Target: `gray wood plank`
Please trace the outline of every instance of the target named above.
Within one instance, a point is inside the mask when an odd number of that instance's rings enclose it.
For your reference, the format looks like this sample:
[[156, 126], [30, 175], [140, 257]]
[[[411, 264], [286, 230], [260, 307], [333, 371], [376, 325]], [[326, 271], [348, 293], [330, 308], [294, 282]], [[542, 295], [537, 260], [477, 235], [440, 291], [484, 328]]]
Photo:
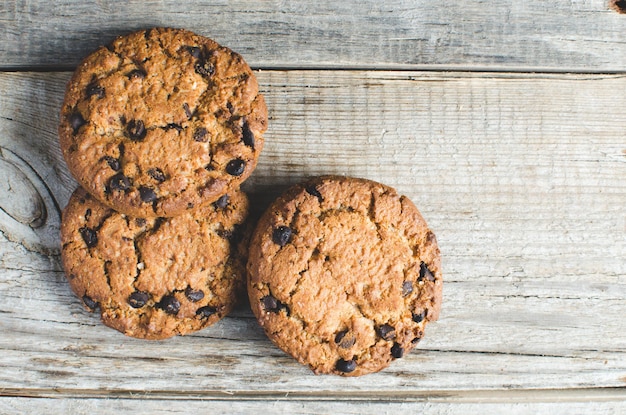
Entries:
[[313, 2], [247, 1], [191, 1], [182, 3], [171, 1], [139, 1], [119, 2], [94, 0], [74, 1], [21, 0], [3, 3], [0, 9], [0, 68], [72, 68], [93, 49], [112, 40], [116, 36], [138, 29], [155, 26], [184, 27], [210, 37], [240, 52], [256, 68], [318, 68], [322, 67], [468, 69], [607, 72], [626, 70], [626, 17], [613, 11], [606, 0], [537, 0], [455, 1], [405, 0], [397, 2], [324, 0]]
[[[206, 413], [247, 414], [256, 413], [261, 410], [273, 413], [322, 415], [338, 413], [359, 415], [404, 413], [428, 415], [432, 414], [461, 415], [471, 414], [494, 415], [548, 414], [555, 415], [619, 414], [626, 411], [626, 402], [620, 399], [619, 395], [610, 399], [597, 401], [589, 398], [583, 391], [577, 401], [564, 400], [562, 395], [544, 394], [540, 391], [532, 395], [524, 402], [512, 402], [506, 403], [490, 400], [491, 394], [481, 397], [489, 401], [485, 403], [470, 403], [448, 402], [438, 399], [411, 400], [403, 401], [352, 401], [306, 400], [293, 399], [288, 396], [269, 399], [253, 400], [204, 400], [181, 397], [174, 399], [153, 398], [149, 396], [144, 399], [138, 397], [129, 399], [111, 398], [72, 398], [68, 399], [16, 398], [0, 397], [0, 412], [6, 415], [14, 415], [32, 413], [87, 415], [113, 413], [122, 415], [159, 414], [172, 414]], [[550, 402], [540, 401], [547, 398], [556, 401]]]
[[[626, 77], [615, 75], [538, 75], [526, 74], [353, 71], [260, 71], [258, 77], [270, 109], [270, 124], [260, 164], [246, 185], [259, 211], [286, 186], [311, 175], [332, 173], [366, 177], [391, 185], [414, 200], [438, 236], [443, 255], [444, 303], [440, 321], [431, 325], [418, 349], [380, 373], [357, 379], [316, 377], [270, 343], [245, 307], [216, 325], [193, 335], [155, 343], [131, 339], [103, 326], [94, 315], [86, 313], [67, 285], [53, 243], [45, 243], [55, 228], [34, 228], [13, 218], [1, 217], [0, 254], [0, 394], [19, 396], [59, 396], [98, 397], [103, 389], [115, 395], [151, 393], [164, 397], [191, 394], [208, 397], [290, 394], [341, 399], [363, 396], [380, 401], [436, 391], [622, 387], [626, 381], [626, 332], [622, 316], [626, 305], [626, 150], [624, 117]], [[69, 73], [0, 73], [0, 89], [6, 93], [0, 104], [0, 146], [24, 162], [12, 162], [10, 169], [32, 169], [49, 190], [53, 203], [41, 196], [50, 213], [64, 205], [75, 185], [67, 172], [55, 139], [58, 111]], [[29, 244], [26, 238], [5, 225], [9, 219], [41, 236], [41, 245]], [[32, 193], [11, 192], [11, 196], [32, 202]]]

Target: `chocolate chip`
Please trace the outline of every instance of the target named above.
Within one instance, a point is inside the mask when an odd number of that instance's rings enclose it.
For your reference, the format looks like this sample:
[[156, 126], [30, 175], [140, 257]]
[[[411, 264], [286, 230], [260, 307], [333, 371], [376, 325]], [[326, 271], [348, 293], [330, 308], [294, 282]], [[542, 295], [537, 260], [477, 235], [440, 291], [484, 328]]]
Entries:
[[356, 338], [353, 336], [347, 336], [347, 335], [349, 331], [347, 329], [341, 331], [336, 334], [334, 340], [337, 345], [341, 348], [347, 349], [348, 348], [352, 347], [356, 342]]
[[180, 303], [173, 295], [167, 295], [162, 298], [160, 304], [159, 302], [158, 307], [165, 311], [166, 313], [174, 315], [177, 314], [180, 308]]
[[145, 78], [147, 74], [145, 70], [141, 69], [135, 69], [131, 71], [127, 74], [127, 75], [129, 79], [141, 79]]
[[392, 326], [388, 324], [384, 324], [380, 326], [376, 329], [376, 330], [379, 336], [385, 340], [391, 340], [395, 338], [396, 336], [395, 328]]
[[425, 279], [432, 282], [435, 281], [435, 278], [431, 271], [428, 268], [424, 262], [421, 262], [420, 267], [420, 271], [419, 280], [423, 280]]
[[186, 296], [190, 301], [195, 302], [199, 301], [203, 299], [205, 295], [203, 291], [201, 290], [194, 290], [190, 287], [187, 287], [185, 291]]
[[147, 292], [139, 291], [134, 291], [128, 298], [128, 302], [131, 307], [135, 308], [139, 308], [143, 307], [147, 303], [149, 299], [149, 295]]
[[183, 131], [183, 127], [181, 125], [174, 123], [168, 123], [163, 129], [167, 131], [173, 129], [177, 130], [179, 132]]
[[396, 343], [395, 342], [391, 349], [391, 355], [395, 358], [402, 358], [404, 354], [404, 349], [400, 344]]
[[206, 318], [209, 317], [217, 312], [217, 308], [215, 307], [209, 306], [205, 306], [200, 308], [196, 311], [196, 315], [202, 318]]
[[208, 132], [206, 128], [202, 127], [195, 129], [193, 136], [194, 141], [199, 142], [207, 142], [208, 140]]
[[412, 293], [413, 291], [413, 283], [410, 281], [404, 281], [402, 287], [402, 296], [405, 297]]
[[427, 310], [425, 310], [419, 313], [413, 313], [412, 315], [412, 319], [415, 323], [419, 323], [422, 322], [425, 318], [427, 314]]
[[84, 227], [79, 229], [79, 232], [88, 248], [91, 248], [96, 246], [98, 242], [97, 234], [95, 230], [94, 230], [90, 228]]
[[88, 208], [85, 213], [84, 218], [85, 221], [88, 221], [91, 216], [92, 212], [93, 211], [89, 208]]
[[421, 338], [421, 336], [418, 336], [414, 338], [410, 342], [414, 345], [420, 342]]
[[145, 218], [136, 218], [135, 221], [136, 225], [140, 227], [141, 227], [145, 226], [147, 222]]
[[70, 114], [68, 118], [69, 123], [73, 130], [74, 134], [76, 134], [82, 125], [86, 124], [86, 121], [83, 117], [79, 112], [75, 112], [71, 114]]
[[356, 368], [357, 366], [355, 360], [349, 360], [339, 359], [336, 364], [336, 369], [341, 372], [348, 373], [353, 372]]
[[287, 306], [271, 295], [267, 295], [260, 299], [262, 305], [265, 311], [277, 313], [283, 310], [289, 315], [289, 310]]
[[223, 209], [227, 207], [229, 203], [230, 199], [230, 198], [228, 194], [226, 194], [222, 196], [217, 200], [213, 204], [216, 209]]
[[323, 198], [321, 194], [317, 189], [315, 186], [308, 186], [305, 188], [306, 192], [315, 197], [317, 197], [320, 203], [323, 201]]
[[193, 115], [188, 104], [187, 103], [183, 103], [182, 106], [185, 113], [188, 119], [190, 119], [192, 116]]
[[140, 186], [138, 190], [139, 190], [140, 197], [143, 202], [149, 203], [154, 202], [157, 198], [157, 196], [155, 192], [152, 188], [144, 186]]
[[147, 170], [147, 173], [151, 178], [160, 183], [164, 182], [166, 179], [166, 177], [162, 170], [158, 168], [151, 168]]
[[276, 311], [278, 308], [278, 300], [274, 297], [270, 295], [266, 295], [268, 296], [265, 296], [260, 299], [261, 303], [263, 306], [264, 310], [269, 311]]
[[189, 46], [185, 48], [194, 58], [198, 59], [202, 55], [202, 51], [200, 47], [193, 46]]
[[127, 191], [130, 187], [130, 182], [128, 178], [123, 173], [119, 173], [111, 177], [109, 181], [108, 187], [108, 191]]
[[119, 159], [115, 158], [111, 156], [104, 156], [103, 158], [107, 163], [111, 169], [115, 171], [119, 171], [121, 167]]
[[105, 95], [105, 89], [94, 82], [91, 82], [86, 88], [86, 94], [88, 98], [95, 96], [99, 99], [103, 98]]
[[243, 140], [244, 144], [254, 150], [255, 146], [255, 139], [254, 134], [251, 130], [247, 121], [243, 123], [242, 131], [243, 135]]
[[145, 138], [146, 134], [146, 130], [143, 121], [139, 120], [133, 120], [135, 119], [129, 121], [126, 127], [126, 130], [130, 139], [134, 141], [141, 141]]
[[211, 77], [215, 72], [215, 66], [205, 58], [200, 60], [195, 64], [195, 70], [196, 72], [204, 77]]
[[85, 294], [82, 298], [82, 299], [84, 303], [89, 309], [94, 310], [99, 306], [98, 302], [97, 302], [90, 297], [86, 295]]
[[290, 227], [284, 226], [280, 226], [275, 228], [273, 232], [272, 237], [273, 242], [277, 244], [282, 247], [291, 241], [293, 232]]
[[245, 170], [245, 161], [241, 159], [234, 159], [229, 162], [226, 166], [226, 172], [231, 175], [234, 176], [240, 176]]

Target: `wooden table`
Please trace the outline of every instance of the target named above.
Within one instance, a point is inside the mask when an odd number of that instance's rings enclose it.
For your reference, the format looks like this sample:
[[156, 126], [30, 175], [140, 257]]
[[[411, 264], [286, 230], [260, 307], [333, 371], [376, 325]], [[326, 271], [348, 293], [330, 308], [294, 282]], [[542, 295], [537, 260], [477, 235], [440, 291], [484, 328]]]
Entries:
[[[310, 3], [282, 1], [141, 2], [24, 0], [0, 4], [0, 333], [0, 413], [179, 413], [206, 412], [266, 413], [578, 414], [626, 413], [626, 18], [604, 0], [452, 1], [319, 1]], [[245, 306], [214, 326], [192, 335], [156, 342], [133, 340], [103, 326], [70, 292], [58, 258], [60, 213], [75, 185], [60, 154], [56, 127], [65, 85], [79, 60], [98, 46], [132, 30], [154, 26], [186, 27], [241, 52], [255, 70], [269, 106], [270, 122], [259, 167], [245, 185], [258, 212], [288, 185], [311, 175], [332, 173], [366, 177], [394, 186], [418, 205], [440, 241], [445, 282], [441, 320], [427, 327], [426, 336], [417, 349], [382, 372], [360, 378], [317, 376], [285, 355], [267, 339]]]

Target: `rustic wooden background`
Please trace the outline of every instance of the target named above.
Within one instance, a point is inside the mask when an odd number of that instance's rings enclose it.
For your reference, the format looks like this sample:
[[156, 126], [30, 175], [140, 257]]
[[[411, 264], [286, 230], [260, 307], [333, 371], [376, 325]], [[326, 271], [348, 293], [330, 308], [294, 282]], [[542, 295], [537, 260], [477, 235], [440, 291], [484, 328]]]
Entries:
[[[453, 1], [282, 1], [80, 1], [21, 0], [0, 2], [0, 369], [0, 413], [189, 413], [193, 411], [303, 413], [555, 414], [626, 413], [626, 18], [603, 0]], [[427, 327], [426, 336], [417, 349], [382, 372], [360, 378], [317, 377], [272, 345], [245, 306], [218, 324], [193, 335], [157, 342], [133, 340], [103, 326], [70, 292], [58, 259], [60, 212], [76, 185], [61, 158], [56, 130], [65, 85], [81, 57], [120, 34], [153, 26], [185, 27], [241, 52], [256, 72], [270, 110], [270, 125], [259, 167], [245, 185], [259, 213], [284, 187], [311, 175], [331, 173], [365, 177], [393, 186], [416, 202], [440, 241], [445, 283], [441, 320]]]

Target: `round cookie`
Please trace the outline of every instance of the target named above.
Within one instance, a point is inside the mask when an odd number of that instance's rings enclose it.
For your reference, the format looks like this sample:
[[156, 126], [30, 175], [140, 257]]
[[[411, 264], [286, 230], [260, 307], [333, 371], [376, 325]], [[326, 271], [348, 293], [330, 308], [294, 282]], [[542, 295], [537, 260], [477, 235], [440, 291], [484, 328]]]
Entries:
[[77, 188], [63, 212], [61, 228], [62, 260], [66, 275], [73, 291], [90, 311], [100, 310], [102, 320], [107, 325], [129, 336], [148, 339], [161, 339], [196, 331], [214, 323], [229, 313], [243, 293], [247, 242], [244, 222], [248, 212], [248, 199], [242, 191], [231, 191], [213, 203], [173, 218], [134, 218], [117, 212], [99, 202], [83, 189]]
[[251, 238], [248, 265], [248, 293], [252, 310], [267, 334], [278, 346], [317, 373], [331, 373], [348, 376], [357, 376], [381, 370], [411, 350], [422, 337], [427, 322], [437, 320], [440, 308], [442, 287], [439, 249], [434, 235], [413, 203], [390, 187], [368, 180], [343, 177], [327, 176], [294, 186], [274, 202], [262, 216]]
[[267, 109], [254, 75], [241, 56], [209, 39], [181, 29], [157, 28], [120, 37], [85, 58], [69, 81], [60, 117], [59, 134], [62, 151], [70, 171], [83, 187], [102, 202], [123, 213], [143, 217], [171, 217], [217, 199], [231, 189], [237, 188], [253, 171], [264, 143], [262, 135], [267, 125]]

